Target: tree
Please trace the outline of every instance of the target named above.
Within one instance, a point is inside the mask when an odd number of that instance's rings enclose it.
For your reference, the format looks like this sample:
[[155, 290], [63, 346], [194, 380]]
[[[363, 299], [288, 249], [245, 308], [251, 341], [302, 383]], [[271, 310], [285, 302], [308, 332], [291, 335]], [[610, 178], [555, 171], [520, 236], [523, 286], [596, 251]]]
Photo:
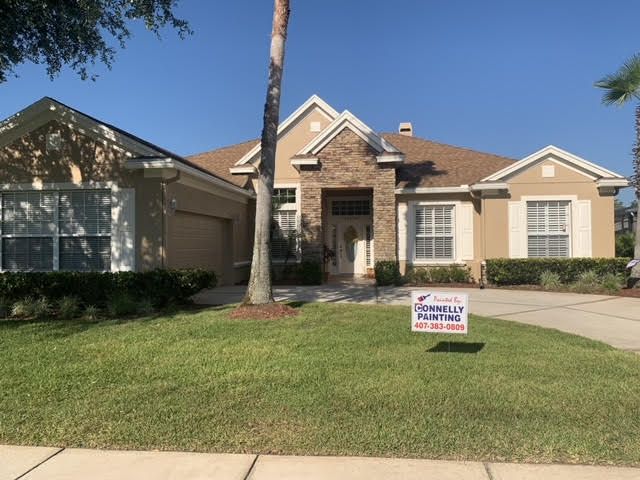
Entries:
[[[635, 101], [640, 100], [640, 55], [634, 55], [622, 65], [618, 71], [613, 74], [608, 75], [595, 83], [596, 87], [601, 88], [605, 90], [602, 101], [606, 105], [616, 105], [621, 106], [631, 101]], [[636, 104], [635, 109], [635, 133], [636, 135], [635, 144], [632, 150], [633, 158], [633, 167], [634, 173], [632, 177], [632, 185], [635, 190], [636, 200], [640, 197], [640, 104]], [[640, 258], [640, 222], [636, 222], [635, 246], [634, 251], [634, 258]], [[634, 267], [631, 272], [632, 282], [634, 284], [640, 281], [640, 264]]]
[[114, 60], [116, 51], [107, 41], [114, 39], [122, 49], [130, 35], [128, 24], [130, 20], [142, 20], [149, 31], [159, 35], [160, 28], [169, 25], [176, 29], [181, 39], [191, 32], [188, 23], [174, 16], [173, 10], [179, 0], [0, 0], [0, 83], [6, 82], [9, 76], [13, 74], [16, 66], [28, 61], [38, 64], [46, 64], [49, 77], [54, 78], [66, 64], [84, 79], [90, 78], [95, 79], [95, 75], [89, 75], [88, 65], [95, 65], [97, 60], [110, 68]]
[[273, 302], [271, 271], [271, 263], [270, 240], [272, 212], [272, 198], [279, 117], [282, 75], [283, 73], [285, 46], [290, 10], [289, 0], [274, 0], [274, 9], [270, 51], [269, 76], [267, 92], [263, 118], [263, 128], [261, 138], [261, 155], [258, 174], [254, 242], [251, 272], [247, 292], [243, 302], [246, 305], [259, 305]]

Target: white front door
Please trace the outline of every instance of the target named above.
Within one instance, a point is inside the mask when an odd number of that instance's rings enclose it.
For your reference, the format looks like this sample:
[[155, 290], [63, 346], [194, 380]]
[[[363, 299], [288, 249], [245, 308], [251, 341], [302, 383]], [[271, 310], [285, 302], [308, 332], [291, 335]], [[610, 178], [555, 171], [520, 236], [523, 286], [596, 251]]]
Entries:
[[337, 236], [336, 240], [337, 244], [337, 266], [339, 274], [356, 274], [361, 275], [365, 274], [365, 248], [366, 244], [365, 235], [365, 225], [361, 222], [344, 221], [337, 224]]

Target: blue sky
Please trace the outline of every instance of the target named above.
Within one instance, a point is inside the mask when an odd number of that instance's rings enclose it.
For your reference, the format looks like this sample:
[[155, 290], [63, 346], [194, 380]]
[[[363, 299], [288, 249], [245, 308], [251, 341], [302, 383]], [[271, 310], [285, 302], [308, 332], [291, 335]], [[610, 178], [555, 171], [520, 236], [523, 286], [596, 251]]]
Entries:
[[[551, 143], [624, 174], [631, 174], [631, 150], [634, 137], [632, 104], [623, 108], [604, 107], [593, 81], [617, 69], [628, 56], [640, 51], [637, 20], [640, 15], [640, 1], [616, 0], [614, 16], [611, 3], [589, 0], [418, 0], [410, 1], [349, 0], [293, 1], [286, 60], [281, 119], [315, 92], [339, 110], [348, 109], [378, 131], [396, 131], [399, 121], [411, 121], [417, 135], [434, 140], [518, 158]], [[98, 81], [83, 81], [67, 70], [51, 82], [41, 66], [25, 65], [16, 70], [20, 77], [0, 85], [0, 117], [5, 118], [46, 94], [185, 156], [259, 136], [266, 84], [272, 1], [236, 0], [229, 2], [182, 0], [177, 13], [191, 22], [195, 34], [181, 42], [171, 30], [164, 31], [161, 42], [138, 25], [125, 50], [119, 52], [112, 71], [97, 65]]]

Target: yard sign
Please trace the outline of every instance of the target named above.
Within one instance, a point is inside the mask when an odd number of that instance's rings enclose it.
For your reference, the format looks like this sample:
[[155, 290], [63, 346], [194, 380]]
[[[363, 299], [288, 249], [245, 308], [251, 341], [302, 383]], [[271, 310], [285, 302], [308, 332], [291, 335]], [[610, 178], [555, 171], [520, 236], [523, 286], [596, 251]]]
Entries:
[[468, 334], [468, 295], [449, 292], [419, 291], [412, 291], [412, 323], [411, 330], [415, 332]]

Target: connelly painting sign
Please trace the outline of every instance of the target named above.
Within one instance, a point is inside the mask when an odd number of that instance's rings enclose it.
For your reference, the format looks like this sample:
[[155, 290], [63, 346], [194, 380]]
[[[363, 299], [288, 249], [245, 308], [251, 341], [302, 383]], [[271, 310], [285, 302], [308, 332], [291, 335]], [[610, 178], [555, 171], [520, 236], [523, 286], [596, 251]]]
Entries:
[[440, 333], [449, 333], [468, 334], [468, 295], [448, 292], [420, 291], [412, 291], [412, 331], [417, 332]]

